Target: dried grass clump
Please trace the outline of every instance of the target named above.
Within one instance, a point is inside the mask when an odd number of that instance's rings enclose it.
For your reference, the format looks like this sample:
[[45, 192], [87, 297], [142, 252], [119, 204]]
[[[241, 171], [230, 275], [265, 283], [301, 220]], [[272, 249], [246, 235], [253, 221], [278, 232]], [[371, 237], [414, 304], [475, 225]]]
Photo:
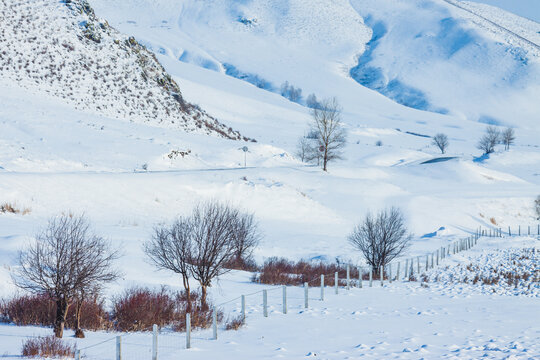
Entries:
[[6, 213], [19, 214], [26, 215], [30, 213], [32, 209], [28, 208], [19, 209], [15, 203], [12, 203], [6, 202], [0, 205], [0, 212], [2, 213]]
[[22, 351], [22, 356], [26, 357], [57, 358], [74, 357], [75, 353], [75, 346], [66, 344], [62, 340], [51, 335], [52, 336], [33, 338], [28, 340], [23, 344]]
[[227, 319], [226, 323], [225, 324], [225, 329], [228, 330], [238, 330], [244, 325], [244, 321], [242, 316], [240, 314], [239, 316]]

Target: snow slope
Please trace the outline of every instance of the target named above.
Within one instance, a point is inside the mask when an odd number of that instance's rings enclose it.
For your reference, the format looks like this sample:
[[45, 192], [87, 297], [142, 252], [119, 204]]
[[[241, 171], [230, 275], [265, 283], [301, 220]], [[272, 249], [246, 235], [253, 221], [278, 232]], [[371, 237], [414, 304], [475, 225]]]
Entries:
[[440, 1], [389, 1], [354, 0], [349, 2], [321, 0], [310, 2], [284, 0], [277, 3], [261, 1], [242, 2], [228, 1], [125, 1], [120, 5], [100, 0], [92, 0], [96, 9], [124, 32], [132, 33], [152, 50], [172, 59], [191, 63], [222, 73], [233, 67], [233, 75], [256, 79], [261, 86], [276, 90], [286, 80], [304, 90], [304, 96], [312, 92], [320, 97], [337, 96], [346, 108], [350, 109], [376, 101], [373, 95], [350, 83], [351, 76], [360, 83], [402, 104], [420, 109], [453, 114], [469, 120], [531, 128], [537, 124], [536, 107], [532, 105], [539, 94], [540, 72], [538, 49], [527, 49], [506, 34], [496, 34], [450, 4]]
[[472, 0], [472, 1], [497, 7], [513, 13], [522, 17], [530, 19], [540, 24], [540, 4], [535, 0]]

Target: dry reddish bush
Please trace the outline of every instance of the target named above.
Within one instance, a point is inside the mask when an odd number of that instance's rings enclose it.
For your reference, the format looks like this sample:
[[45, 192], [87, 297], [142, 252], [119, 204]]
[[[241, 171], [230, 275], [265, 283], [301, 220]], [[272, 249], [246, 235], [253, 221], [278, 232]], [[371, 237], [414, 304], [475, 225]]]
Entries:
[[51, 335], [46, 337], [33, 338], [28, 340], [23, 344], [22, 351], [22, 356], [27, 357], [54, 358], [74, 357], [75, 351], [75, 346], [64, 343], [62, 340]]
[[225, 329], [228, 330], [237, 330], [244, 325], [243, 317], [241, 315], [239, 316], [227, 319], [226, 323], [225, 324]]
[[[13, 323], [20, 326], [29, 325], [50, 326], [54, 323], [56, 311], [56, 306], [55, 302], [45, 295], [24, 295], [1, 301], [0, 308], [4, 321]], [[82, 329], [94, 330], [109, 329], [110, 327], [109, 315], [104, 308], [103, 302], [96, 298], [95, 299], [84, 301], [82, 305], [80, 323]], [[75, 306], [73, 305], [68, 310], [66, 325], [67, 328], [74, 328], [75, 322]]]
[[174, 300], [167, 291], [163, 288], [159, 291], [153, 291], [149, 289], [141, 288], [132, 288], [126, 290], [123, 294], [113, 299], [113, 317], [116, 329], [120, 331], [132, 331], [151, 330], [153, 325], [163, 326], [175, 321], [175, 310], [176, 306]]
[[[112, 318], [116, 329], [120, 331], [144, 331], [151, 330], [153, 325], [156, 324], [161, 327], [170, 326], [176, 331], [185, 331], [186, 326], [185, 322], [187, 303], [186, 292], [170, 292], [165, 288], [155, 291], [144, 288], [132, 288], [127, 290], [120, 296], [113, 300], [113, 311]], [[208, 328], [212, 323], [212, 307], [211, 303], [205, 311], [203, 308], [200, 293], [195, 292], [191, 292], [192, 311], [191, 312], [191, 322], [192, 328]], [[218, 311], [218, 321], [222, 320], [223, 314]]]
[[[300, 285], [305, 282], [309, 282], [313, 286], [320, 284], [319, 280], [321, 275], [325, 275], [325, 285], [334, 286], [334, 273], [338, 272], [339, 279], [340, 284], [345, 283], [342, 279], [346, 277], [346, 266], [336, 264], [314, 263], [303, 260], [295, 262], [282, 258], [273, 257], [265, 261], [265, 262], [259, 273], [253, 276], [252, 281], [266, 284], [283, 285]], [[350, 267], [350, 275], [351, 279], [357, 279], [359, 274], [358, 269], [354, 267]]]

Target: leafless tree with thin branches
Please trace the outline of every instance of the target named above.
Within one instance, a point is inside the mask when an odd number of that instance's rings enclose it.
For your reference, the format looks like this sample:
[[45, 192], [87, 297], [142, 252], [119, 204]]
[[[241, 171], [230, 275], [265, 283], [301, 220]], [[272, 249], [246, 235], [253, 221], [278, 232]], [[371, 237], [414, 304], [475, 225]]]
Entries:
[[201, 287], [201, 300], [203, 307], [207, 305], [207, 288], [210, 286], [213, 279], [229, 271], [225, 266], [229, 262], [234, 258], [235, 253], [234, 230], [234, 225], [239, 213], [238, 210], [228, 205], [220, 203], [216, 201], [209, 201], [200, 204], [195, 207], [191, 216], [193, 245], [192, 247], [190, 264], [193, 278], [198, 281]]
[[327, 172], [327, 166], [330, 161], [342, 158], [342, 150], [346, 144], [346, 133], [341, 118], [342, 109], [336, 98], [322, 100], [317, 108], [312, 109], [312, 128], [317, 133], [317, 137], [319, 148], [322, 154], [323, 170]]
[[501, 135], [502, 141], [505, 146], [505, 150], [509, 150], [511, 145], [513, 145], [516, 138], [514, 129], [510, 127], [508, 127], [503, 131]]
[[71, 304], [82, 292], [101, 287], [105, 283], [114, 281], [120, 276], [120, 272], [113, 268], [113, 263], [119, 256], [119, 252], [112, 249], [109, 243], [102, 238], [91, 233], [89, 222], [84, 215], [77, 216], [69, 214], [56, 217], [50, 220], [45, 230], [37, 235], [34, 242], [30, 244], [27, 248], [19, 253], [18, 266], [12, 276], [15, 284], [22, 289], [38, 294], [46, 294], [56, 302], [56, 316], [54, 326], [55, 337], [62, 337], [68, 309]]
[[366, 215], [362, 223], [356, 226], [348, 239], [352, 246], [362, 252], [368, 264], [372, 266], [378, 275], [380, 268], [385, 266], [402, 253], [410, 244], [412, 237], [407, 230], [402, 212], [398, 208], [392, 207], [391, 209], [379, 211], [375, 216], [370, 213]]
[[240, 267], [250, 261], [254, 250], [262, 239], [262, 235], [255, 217], [253, 213], [238, 212], [236, 217], [232, 223], [233, 230], [232, 235], [234, 258], [235, 264]]
[[182, 278], [183, 285], [186, 292], [187, 306], [186, 311], [191, 314], [191, 292], [189, 280], [191, 273], [191, 264], [193, 240], [193, 223], [189, 217], [180, 217], [169, 227], [161, 225], [155, 227], [152, 238], [144, 244], [144, 251], [153, 265], [160, 269], [168, 270], [180, 275]]
[[484, 135], [482, 136], [477, 145], [477, 148], [483, 151], [486, 155], [494, 152], [495, 146], [499, 143], [500, 139], [500, 133], [498, 129], [494, 126], [488, 126]]
[[442, 133], [438, 133], [433, 137], [432, 144], [438, 147], [443, 155], [444, 154], [445, 154], [447, 148], [448, 148], [449, 145], [448, 136]]

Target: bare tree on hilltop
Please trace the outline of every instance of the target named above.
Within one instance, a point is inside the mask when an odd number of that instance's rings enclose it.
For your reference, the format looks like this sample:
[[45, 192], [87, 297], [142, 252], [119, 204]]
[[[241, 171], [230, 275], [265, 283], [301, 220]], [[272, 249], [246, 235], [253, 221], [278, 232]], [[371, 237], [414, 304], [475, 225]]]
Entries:
[[346, 144], [346, 133], [341, 118], [342, 109], [336, 98], [322, 100], [318, 107], [312, 109], [312, 122], [311, 126], [313, 130], [317, 135], [319, 150], [322, 154], [323, 170], [327, 172], [327, 166], [330, 161], [342, 158], [342, 151]]

